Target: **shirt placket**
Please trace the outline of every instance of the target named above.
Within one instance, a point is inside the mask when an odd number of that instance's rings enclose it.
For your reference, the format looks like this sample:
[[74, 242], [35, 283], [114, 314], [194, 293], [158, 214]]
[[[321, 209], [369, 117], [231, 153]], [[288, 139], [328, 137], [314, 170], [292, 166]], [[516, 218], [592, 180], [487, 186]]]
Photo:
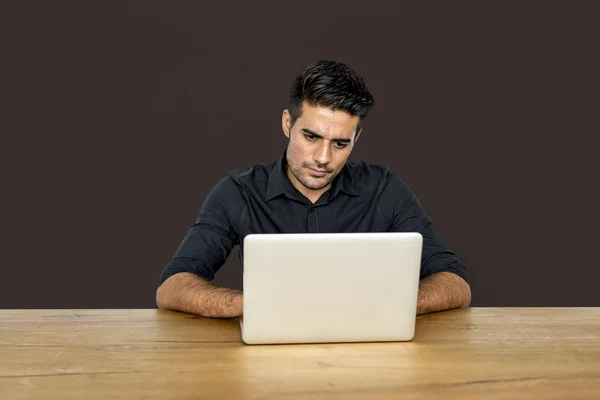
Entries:
[[312, 206], [308, 208], [307, 223], [308, 221], [308, 233], [318, 233], [319, 231], [318, 214], [317, 207]]

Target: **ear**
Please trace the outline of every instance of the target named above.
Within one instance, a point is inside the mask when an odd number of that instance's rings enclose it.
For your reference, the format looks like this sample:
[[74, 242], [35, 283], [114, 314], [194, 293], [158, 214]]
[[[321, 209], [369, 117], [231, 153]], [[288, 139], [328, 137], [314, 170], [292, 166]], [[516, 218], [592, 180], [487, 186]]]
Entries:
[[282, 114], [282, 129], [286, 137], [290, 138], [291, 122], [291, 116], [288, 110], [289, 109], [285, 109]]
[[359, 128], [355, 135], [354, 143], [357, 143], [362, 132], [362, 128], [363, 127]]

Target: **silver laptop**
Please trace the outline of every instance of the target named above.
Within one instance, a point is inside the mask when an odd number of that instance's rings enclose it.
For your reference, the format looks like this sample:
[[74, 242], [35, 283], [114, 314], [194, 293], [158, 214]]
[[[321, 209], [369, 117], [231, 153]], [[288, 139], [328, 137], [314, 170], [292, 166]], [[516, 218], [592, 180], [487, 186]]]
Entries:
[[414, 337], [418, 288], [422, 249], [422, 236], [418, 233], [384, 233], [249, 234], [244, 240], [243, 303], [243, 316], [240, 320], [243, 342], [248, 344], [316, 343], [349, 342], [410, 341]]

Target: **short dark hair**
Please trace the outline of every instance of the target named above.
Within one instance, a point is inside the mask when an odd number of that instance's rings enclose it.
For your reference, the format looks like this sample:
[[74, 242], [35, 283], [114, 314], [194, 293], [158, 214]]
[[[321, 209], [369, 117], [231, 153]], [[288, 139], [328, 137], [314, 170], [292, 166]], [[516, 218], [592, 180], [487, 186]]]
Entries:
[[360, 129], [362, 122], [367, 116], [374, 103], [374, 99], [360, 75], [345, 64], [341, 62], [329, 60], [321, 60], [309, 65], [294, 79], [290, 96], [290, 103], [291, 125], [293, 126], [302, 113], [302, 104], [306, 101], [309, 105], [329, 108], [335, 111], [339, 110], [359, 117], [358, 129]]

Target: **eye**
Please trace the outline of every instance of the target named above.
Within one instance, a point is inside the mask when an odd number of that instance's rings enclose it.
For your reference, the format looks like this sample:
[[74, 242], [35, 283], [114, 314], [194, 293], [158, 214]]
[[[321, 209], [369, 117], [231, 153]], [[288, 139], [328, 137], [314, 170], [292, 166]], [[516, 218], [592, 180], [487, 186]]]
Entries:
[[345, 148], [349, 144], [340, 142], [335, 142], [335, 144], [336, 148], [341, 149]]
[[316, 139], [316, 136], [309, 134], [304, 134], [305, 138], [309, 141], [312, 141]]

